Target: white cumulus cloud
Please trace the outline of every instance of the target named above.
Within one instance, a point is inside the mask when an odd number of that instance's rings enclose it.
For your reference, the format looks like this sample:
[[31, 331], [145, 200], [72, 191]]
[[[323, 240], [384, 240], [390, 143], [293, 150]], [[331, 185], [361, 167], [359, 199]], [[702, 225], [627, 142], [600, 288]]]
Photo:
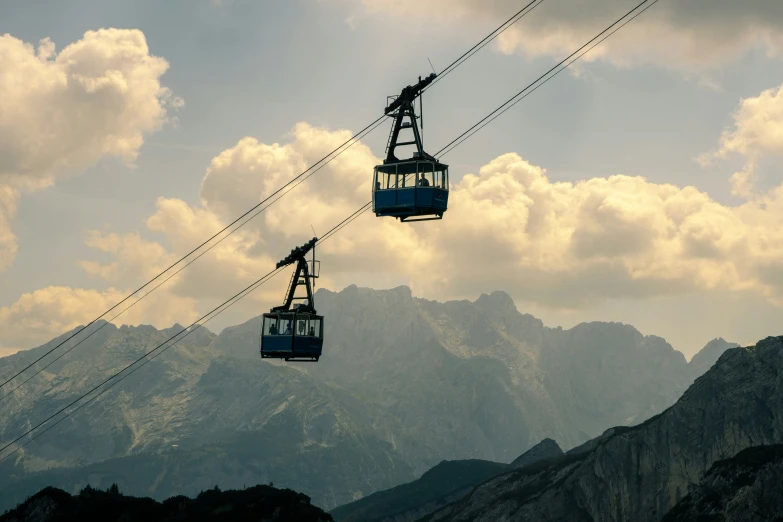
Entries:
[[[131, 291], [112, 288], [102, 291], [74, 288], [63, 286], [50, 286], [22, 295], [13, 304], [0, 308], [0, 348], [9, 351], [34, 347], [78, 326], [87, 324], [123, 299]], [[176, 322], [187, 325], [197, 318], [192, 300], [175, 296], [165, 292], [157, 292], [155, 296], [142, 301], [129, 310], [116, 324], [151, 324], [159, 328], [169, 327]], [[130, 300], [123, 307], [134, 302]]]
[[86, 32], [82, 38], [56, 53], [54, 43], [47, 38], [41, 41], [37, 48], [8, 34], [0, 35], [0, 269], [9, 266], [15, 254], [15, 243], [10, 228], [20, 190], [36, 190], [51, 185], [57, 177], [75, 173], [106, 157], [117, 157], [130, 166], [137, 156], [146, 134], [159, 130], [169, 119], [169, 109], [181, 106], [183, 102], [159, 82], [169, 65], [163, 58], [152, 56], [142, 31], [109, 28]]
[[757, 96], [743, 99], [732, 116], [732, 127], [721, 134], [718, 150], [701, 155], [698, 160], [702, 165], [706, 165], [716, 158], [725, 158], [735, 153], [745, 158], [745, 166], [731, 177], [732, 189], [735, 195], [748, 198], [759, 197], [756, 189], [758, 161], [766, 156], [783, 156], [783, 85], [776, 88], [765, 90]]
[[[783, 307], [783, 187], [738, 206], [724, 206], [696, 188], [654, 183], [638, 176], [612, 175], [575, 182], [554, 182], [544, 169], [511, 152], [492, 160], [475, 174], [468, 174], [450, 188], [450, 208], [441, 221], [407, 224], [367, 213], [318, 248], [323, 276], [318, 285], [338, 289], [353, 283], [382, 287], [408, 283], [417, 295], [438, 299], [469, 298], [491, 289], [504, 289], [520, 300], [556, 310], [586, 310], [613, 299], [647, 299], [652, 297], [737, 292]], [[246, 137], [211, 161], [202, 184], [200, 204], [192, 206], [179, 199], [159, 198], [156, 211], [147, 221], [147, 229], [163, 237], [159, 242], [147, 241], [142, 234], [88, 233], [87, 242], [101, 259], [81, 264], [89, 273], [110, 282], [114, 288], [135, 288], [206, 239], [343, 141], [350, 133], [298, 124], [287, 143], [267, 145]], [[276, 261], [312, 236], [311, 225], [321, 235], [370, 199], [372, 167], [381, 161], [363, 144], [358, 144], [178, 275], [118, 322], [150, 322], [159, 326], [175, 320], [182, 322], [205, 312], [273, 269]], [[13, 342], [41, 342], [72, 325], [89, 320], [122, 297], [121, 292], [48, 288], [26, 296], [0, 312], [0, 331], [8, 324]], [[234, 324], [280, 303], [292, 268], [237, 305], [220, 324]]]
[[748, 157], [756, 157], [761, 154], [768, 153], [783, 155], [783, 85], [776, 88], [763, 91], [759, 96], [742, 99], [733, 116], [734, 128], [723, 133], [720, 142], [720, 148], [717, 154], [722, 157], [732, 152], [738, 153]]
[[18, 191], [10, 187], [0, 185], [0, 273], [12, 264], [17, 252], [17, 243], [16, 238], [11, 229], [12, 222], [17, 210], [19, 195]]
[[[732, 208], [718, 203], [696, 188], [653, 183], [636, 176], [614, 175], [575, 182], [552, 182], [545, 170], [512, 153], [498, 157], [475, 174], [468, 174], [451, 188], [450, 208], [442, 221], [408, 224], [366, 214], [319, 248], [326, 286], [339, 287], [360, 281], [379, 286], [392, 282], [410, 284], [419, 295], [442, 298], [471, 296], [501, 287], [521, 299], [551, 307], [582, 309], [613, 298], [639, 298], [716, 290], [750, 292], [779, 305], [783, 281], [783, 226], [783, 188], [772, 192], [763, 199]], [[180, 275], [170, 290], [178, 296], [218, 302], [272, 269], [275, 261], [312, 236], [311, 225], [322, 234], [370, 199], [371, 168], [381, 160], [359, 143]], [[166, 249], [179, 257], [346, 139], [346, 131], [333, 132], [301, 124], [295, 128], [290, 143], [265, 145], [247, 137], [214, 159], [202, 184], [202, 204], [194, 208], [177, 199], [159, 199], [157, 212], [147, 222], [149, 228], [166, 236]], [[260, 303], [272, 305], [281, 298], [287, 276], [270, 285], [251, 304], [256, 314]], [[120, 254], [117, 262], [142, 266], [126, 259]]]

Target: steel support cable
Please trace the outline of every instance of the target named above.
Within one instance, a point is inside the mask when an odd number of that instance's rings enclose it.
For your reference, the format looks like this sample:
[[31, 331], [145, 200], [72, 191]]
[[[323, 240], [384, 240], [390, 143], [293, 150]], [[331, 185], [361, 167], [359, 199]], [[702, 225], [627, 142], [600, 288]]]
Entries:
[[[54, 359], [39, 369], [25, 380], [0, 398], [0, 403], [35, 377], [102, 329], [126, 311], [134, 306], [148, 295], [157, 289], [230, 236], [230, 234], [227, 234], [202, 252], [158, 284], [143, 296], [126, 307], [74, 345], [70, 347]], [[231, 232], [233, 234], [258, 215], [264, 211], [277, 201], [293, 190], [348, 149], [347, 147], [313, 170], [306, 176], [298, 180], [293, 186], [266, 205], [248, 217]], [[379, 119], [372, 127], [363, 131], [356, 136], [356, 142], [370, 133], [384, 122]]]
[[[91, 403], [110, 389], [121, 382], [139, 369], [159, 356], [168, 349], [175, 345], [202, 325], [207, 323], [241, 299], [282, 271], [283, 267], [269, 273], [261, 279], [241, 292], [242, 296], [236, 297], [234, 301], [223, 307], [213, 315], [201, 323], [170, 345], [166, 346], [159, 352], [147, 359], [135, 368], [85, 402], [81, 404], [35, 435], [0, 459], [1, 463], [26, 445], [32, 442], [84, 407]], [[369, 208], [370, 202], [361, 207], [342, 222], [319, 239], [318, 243], [323, 243], [356, 219], [360, 215]], [[81, 398], [95, 391], [91, 390]], [[0, 453], [6, 448], [0, 448]], [[10, 443], [13, 444], [20, 439]], [[163, 343], [167, 343], [170, 339]]]
[[[369, 129], [373, 130], [387, 115], [383, 115], [303, 172], [265, 199], [240, 216], [231, 223], [192, 250], [176, 262], [113, 306], [33, 361], [0, 384], [0, 389], [74, 337], [98, 321], [190, 256], [252, 212], [289, 185], [324, 161], [347, 144], [349, 145], [340, 154], [352, 146], [357, 141], [357, 137]], [[545, 0], [532, 0], [532, 1], [474, 46], [447, 67], [441, 74], [445, 76], [458, 67], [487, 44]], [[159, 284], [111, 319], [113, 320], [147, 296], [160, 286]], [[20, 387], [20, 385], [2, 397], [0, 402]], [[33, 377], [51, 364], [51, 363], [35, 373]], [[428, 88], [441, 79], [440, 75]], [[235, 230], [229, 232], [226, 236], [231, 235]], [[31, 380], [27, 379], [22, 385]], [[103, 325], [95, 331], [102, 329]], [[189, 262], [183, 269], [190, 264]], [[72, 350], [77, 344], [68, 351]]]
[[370, 208], [372, 201], [370, 201], [362, 206], [353, 213], [350, 217], [324, 236], [323, 238], [319, 240], [319, 243], [324, 241], [336, 234], [346, 226], [352, 222], [357, 218], [364, 212]]
[[[80, 409], [93, 401], [152, 360], [214, 318], [282, 271], [286, 267], [280, 267], [268, 273], [198, 319], [151, 350], [78, 397], [1, 448], [0, 454], [74, 405], [128, 370], [137, 364], [137, 366], [87, 401], [67, 413], [55, 422], [24, 443], [19, 445], [0, 459], [0, 464], [26, 445], [45, 433]], [[326, 241], [353, 221], [369, 207], [369, 202], [355, 211], [323, 235], [317, 242], [317, 245]]]
[[[632, 17], [613, 30], [608, 34], [600, 38], [603, 35], [613, 27], [619, 23], [628, 16], [650, 0], [645, 0], [639, 4], [595, 37], [574, 52], [565, 59], [542, 76], [509, 100], [500, 107], [491, 113], [477, 124], [472, 127], [467, 131], [454, 140], [448, 145], [439, 151], [439, 155], [442, 151], [444, 155], [458, 146], [471, 136], [477, 132], [482, 128], [487, 125], [496, 118], [515, 105], [520, 101], [526, 97], [562, 71], [590, 51], [596, 46], [612, 35], [620, 29], [629, 23], [637, 17], [643, 13], [653, 5], [660, 0], [654, 0], [642, 10], [637, 13]], [[531, 90], [526, 94], [520, 98], [513, 102], [514, 99], [518, 98], [520, 94], [524, 93], [530, 89], [534, 85], [558, 67], [562, 65], [576, 54], [583, 50], [586, 47], [596, 40], [597, 38], [601, 39], [597, 42], [593, 43], [590, 47], [567, 63], [560, 69], [551, 76]], [[335, 233], [348, 224], [351, 221], [344, 222], [335, 229], [329, 233]], [[366, 203], [359, 211], [365, 211], [370, 206], [371, 202]], [[324, 164], [313, 172], [308, 177], [316, 172], [326, 164]], [[296, 186], [300, 183], [307, 179], [306, 177], [302, 180], [298, 182]], [[475, 127], [483, 122], [485, 123], [477, 128]], [[352, 221], [356, 217], [350, 217], [346, 219], [350, 219]], [[375, 129], [375, 127], [366, 132], [368, 133]], [[534, 3], [535, 2], [531, 2], [525, 9]], [[474, 48], [478, 47], [481, 48], [478, 43]], [[376, 127], [381, 123], [378, 120]], [[450, 148], [445, 152], [443, 152], [446, 148]], [[469, 53], [464, 53], [463, 57], [468, 54]], [[544, 0], [539, 0], [539, 5], [542, 1]], [[460, 59], [459, 59], [453, 63], [457, 63]], [[331, 158], [327, 163], [331, 161], [331, 160], [335, 158]], [[248, 220], [253, 218], [255, 215], [249, 218]], [[247, 221], [240, 226], [240, 227], [244, 225]], [[511, 105], [507, 105], [512, 101]], [[505, 27], [504, 31], [506, 29], [509, 27]], [[294, 189], [292, 187], [289, 191]], [[322, 241], [327, 237], [326, 235]], [[498, 34], [503, 32], [502, 30]], [[501, 111], [498, 113], [499, 109]], [[508, 20], [512, 20], [513, 18]]]
[[[1, 448], [1, 453], [57, 416], [133, 366], [145, 359], [145, 361], [94, 396], [67, 413], [52, 424], [12, 450], [0, 459], [0, 464], [27, 444], [35, 440], [84, 407], [89, 404], [149, 362], [159, 355], [148, 358], [151, 354], [163, 348], [162, 352], [175, 345], [201, 326], [200, 320], [205, 324], [227, 308], [224, 302], [189, 326], [171, 337], [100, 383], [24, 433]], [[251, 288], [259, 286], [276, 275], [282, 268], [270, 272], [231, 298], [230, 301], [247, 292]], [[176, 340], [164, 348], [165, 345], [176, 338]], [[211, 315], [208, 319], [204, 320], [204, 318]]]
[[611, 32], [592, 45], [590, 47], [574, 58], [563, 67], [550, 76], [545, 80], [495, 115], [460, 140], [452, 147], [441, 154], [441, 157], [445, 155], [471, 137], [490, 123], [510, 109], [535, 91], [583, 56], [591, 51], [591, 50], [613, 34], [632, 21], [658, 2], [660, 0], [654, 0], [642, 10], [637, 13]]
[[[182, 340], [199, 327], [213, 319], [254, 290], [278, 274], [284, 266], [269, 273], [203, 317], [211, 316], [201, 322], [194, 323], [135, 361], [119, 372], [83, 395], [74, 402], [77, 402], [97, 389], [104, 384], [141, 360], [146, 358], [141, 364], [104, 389], [87, 401], [83, 403], [34, 436], [28, 441], [20, 445], [1, 459], [0, 463], [26, 445], [35, 440], [67, 418], [95, 400], [100, 396], [142, 367]], [[337, 225], [319, 239], [318, 244], [326, 241], [353, 221], [368, 208], [370, 203], [367, 203]], [[0, 449], [1, 452], [37, 428], [36, 426], [8, 445]], [[37, 426], [39, 426], [74, 404], [71, 403]], [[169, 345], [165, 345], [187, 330], [184, 335]], [[149, 359], [147, 357], [160, 348], [163, 348]]]
[[[528, 92], [531, 88], [557, 68], [560, 67], [571, 58], [610, 30], [651, 0], [644, 0], [617, 20], [604, 30], [560, 62], [522, 90], [456, 138], [450, 142], [434, 155], [437, 157], [443, 156], [452, 150], [487, 124], [533, 91]], [[625, 25], [647, 10], [660, 0], [652, 0], [652, 2], [646, 7], [595, 44], [586, 51], [570, 62], [556, 73], [536, 87], [534, 90], [566, 68], [568, 66]], [[515, 100], [524, 94], [519, 100]]]
[[[646, 3], [652, 0], [644, 0], [611, 25], [516, 95], [458, 137], [436, 154], [445, 154], [454, 149], [475, 133], [535, 90], [617, 31], [643, 13], [660, 0], [654, 0], [642, 10], [602, 38], [599, 38]], [[155, 352], [186, 331], [187, 333], [170, 345], [165, 347], [162, 351], [146, 361], [88, 401], [67, 414], [45, 430], [32, 438], [30, 442], [50, 429], [66, 418], [94, 400], [166, 350], [221, 313], [277, 274], [282, 268], [266, 275], [207, 314], [160, 345], [104, 381], [25, 433], [1, 448], [0, 453], [79, 401], [151, 354]], [[368, 202], [324, 235], [318, 242], [322, 242], [335, 234], [369, 208], [370, 202]], [[598, 38], [601, 39], [584, 52], [572, 60], [550, 77], [520, 99], [513, 101], [554, 70], [562, 65]], [[25, 445], [21, 445], [2, 458], [1, 462]]]
[[[436, 155], [444, 155], [458, 146], [471, 136], [535, 90], [603, 41], [647, 10], [660, 0], [654, 0], [647, 6], [604, 37], [600, 37], [606, 33], [642, 6], [652, 0], [643, 1], [573, 53], [559, 63], [487, 116], [440, 150]], [[51, 416], [1, 448], [0, 453], [59, 414], [135, 364], [159, 349], [173, 339], [195, 325], [194, 329], [187, 332], [183, 338], [191, 333], [200, 326], [199, 322], [209, 315], [215, 314], [205, 320], [204, 324], [241, 299], [272, 277], [282, 269], [278, 269], [266, 275], [233, 297], [174, 336], [126, 367]], [[155, 355], [88, 401], [67, 414], [51, 426], [31, 439], [31, 442], [66, 418], [94, 400], [151, 360], [158, 356]], [[371, 201], [361, 207], [347, 218], [327, 232], [319, 242], [325, 241], [369, 208]], [[518, 98], [541, 80], [599, 38], [599, 41], [594, 44], [532, 90], [520, 98]], [[0, 463], [24, 446], [22, 444], [0, 460]], [[167, 347], [163, 351], [177, 343], [180, 339]]]
[[[380, 117], [307, 169], [298, 175], [233, 221], [228, 225], [192, 250], [187, 254], [149, 281], [130, 294], [86, 325], [75, 332], [9, 378], [0, 385], [0, 389], [17, 377], [22, 373], [39, 362], [45, 357], [74, 337], [118, 307], [129, 299], [135, 295], [190, 256], [217, 237], [282, 191], [287, 187], [325, 161], [336, 152], [348, 144], [348, 148], [356, 142], [355, 139], [364, 132], [383, 121], [386, 115]], [[229, 232], [229, 235], [234, 232]]]
[[[651, 7], [656, 4], [659, 0], [644, 0], [615, 22], [561, 62], [502, 105], [440, 150], [436, 155], [444, 155], [460, 145], [468, 138], [477, 132], [507, 110], [544, 84], [591, 50], [607, 38], [632, 21]], [[640, 7], [648, 2], [652, 2], [643, 9], [627, 20], [591, 46], [585, 51], [569, 62], [566, 65], [522, 97], [515, 101], [514, 100], [527, 91], [553, 70], [567, 61], [576, 54], [589, 45]], [[369, 206], [372, 202], [368, 202], [365, 207]]]
[[426, 87], [422, 92], [422, 94], [455, 69], [508, 29], [534, 9], [546, 0], [532, 0], [500, 26], [449, 65], [440, 73], [436, 77], [431, 84]]

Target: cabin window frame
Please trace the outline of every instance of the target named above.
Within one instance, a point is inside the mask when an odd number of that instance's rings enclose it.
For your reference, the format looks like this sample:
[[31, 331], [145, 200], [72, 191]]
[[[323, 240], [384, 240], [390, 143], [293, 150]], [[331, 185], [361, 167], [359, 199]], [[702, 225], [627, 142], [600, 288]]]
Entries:
[[[296, 315], [295, 322], [296, 326], [293, 332], [293, 337], [305, 338], [303, 337], [310, 338], [323, 339], [323, 317], [305, 314], [301, 315]], [[309, 336], [309, 329], [311, 324], [318, 324], [314, 336]], [[298, 333], [298, 326], [301, 322], [305, 324], [304, 333], [302, 334]]]
[[[407, 188], [436, 188], [447, 191], [449, 190], [449, 167], [445, 165], [442, 169], [435, 166], [442, 165], [437, 162], [429, 161], [416, 161], [416, 166], [414, 171], [408, 174], [400, 174], [399, 169], [399, 165], [394, 164], [394, 172], [383, 172], [381, 168], [387, 168], [390, 166], [376, 166], [374, 169], [373, 193], [378, 191], [395, 190]], [[422, 176], [426, 177], [430, 184], [426, 187], [420, 187], [419, 182]]]

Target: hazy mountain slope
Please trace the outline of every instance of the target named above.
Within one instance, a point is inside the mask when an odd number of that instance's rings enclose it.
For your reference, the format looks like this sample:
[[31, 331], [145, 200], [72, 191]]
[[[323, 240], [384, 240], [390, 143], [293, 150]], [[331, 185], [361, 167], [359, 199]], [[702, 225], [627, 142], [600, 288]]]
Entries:
[[[551, 437], [568, 447], [584, 442], [612, 425], [638, 423], [670, 406], [690, 383], [686, 359], [660, 338], [643, 336], [630, 326], [613, 323], [594, 323], [569, 330], [545, 328], [539, 319], [518, 312], [509, 296], [501, 291], [481, 296], [476, 302], [456, 301], [441, 303], [413, 298], [405, 286], [384, 292], [350, 287], [339, 293], [320, 290], [316, 297], [319, 308], [330, 319], [328, 357], [307, 372], [383, 403], [418, 431], [444, 435], [416, 441], [417, 460], [428, 467], [441, 459], [479, 458], [497, 461], [510, 461], [541, 439]], [[491, 402], [478, 403], [472, 388], [478, 382], [485, 391], [480, 394]], [[422, 396], [433, 397], [439, 411], [434, 411]], [[396, 443], [406, 447], [407, 442], [394, 433]], [[462, 428], [451, 437], [446, 437], [454, 425]]]
[[715, 463], [698, 486], [684, 498], [663, 518], [663, 522], [688, 522], [697, 520], [701, 522], [739, 522], [778, 521], [783, 520], [783, 445], [752, 447], [744, 450], [734, 457]]
[[[238, 325], [226, 328], [215, 338], [214, 345], [215, 351], [221, 354], [247, 360], [256, 361], [260, 359], [260, 334], [262, 323], [262, 316], [258, 316]], [[272, 360], [267, 360], [267, 362], [272, 362]]]
[[[610, 426], [636, 424], [658, 413], [675, 402], [690, 383], [686, 359], [661, 338], [653, 336], [644, 336], [631, 326], [617, 323], [585, 323], [568, 330], [549, 330], [540, 363], [547, 376], [545, 384], [549, 394], [578, 429], [592, 439]], [[570, 442], [574, 440], [553, 437], [557, 440]]]
[[[671, 404], [691, 379], [683, 357], [660, 339], [644, 336], [626, 325], [593, 323], [568, 330], [546, 328], [533, 316], [518, 313], [509, 296], [499, 291], [476, 300], [441, 303], [414, 298], [406, 287], [382, 291], [350, 287], [338, 293], [320, 290], [317, 295], [318, 310], [326, 315], [326, 354], [317, 365], [273, 364], [258, 358], [259, 318], [223, 331], [218, 337], [201, 328], [107, 393], [0, 465], [0, 482], [57, 466], [87, 466], [105, 460], [137, 455], [154, 455], [176, 444], [182, 452], [225, 443], [238, 434], [264, 432], [283, 441], [295, 440], [304, 447], [322, 448], [331, 458], [367, 462], [338, 485], [346, 490], [329, 492], [310, 482], [306, 459], [291, 452], [287, 469], [299, 470], [291, 487], [311, 495], [325, 509], [412, 479], [443, 460], [474, 459], [509, 462], [543, 438], [553, 437], [569, 448], [615, 424], [637, 422]], [[110, 324], [5, 401], [0, 410], [0, 441], [8, 441], [181, 329], [177, 326], [162, 332], [148, 326], [116, 328]], [[0, 359], [0, 375], [8, 375], [55, 344]], [[162, 491], [176, 483], [168, 474], [152, 490]], [[229, 482], [242, 475], [237, 468], [223, 478]], [[154, 469], [165, 469], [162, 463], [150, 463]]]
[[[53, 466], [93, 462], [165, 443], [167, 431], [185, 422], [182, 416], [187, 404], [193, 396], [194, 386], [216, 355], [210, 348], [215, 335], [204, 329], [198, 329], [180, 343], [153, 360], [86, 409], [90, 414], [78, 413], [56, 427], [57, 436], [43, 436], [32, 454], [28, 452], [23, 464], [28, 470], [43, 469]], [[182, 328], [178, 325], [159, 331], [149, 326], [132, 327], [107, 325], [1, 403], [0, 418], [0, 440], [9, 441], [66, 405], [94, 386], [165, 341]], [[23, 362], [38, 357], [60, 340], [56, 340], [37, 349], [0, 359], [0, 375], [20, 368]], [[72, 340], [40, 363], [37, 368], [51, 360], [76, 342]]]
[[531, 465], [564, 454], [556, 442], [546, 438], [509, 464], [503, 464], [481, 460], [443, 461], [423, 474], [419, 479], [384, 491], [380, 491], [352, 503], [336, 508], [330, 512], [338, 522], [412, 522], [461, 498], [470, 492], [472, 488], [493, 477], [509, 469]]
[[262, 430], [242, 433], [224, 441], [186, 450], [175, 448], [104, 461], [79, 468], [58, 468], [0, 482], [0, 509], [8, 509], [43, 487], [52, 486], [74, 493], [87, 485], [105, 488], [115, 482], [127, 494], [150, 497], [160, 500], [176, 495], [193, 495], [217, 485], [226, 488], [242, 488], [246, 485], [271, 482], [284, 488], [295, 485], [308, 494], [316, 505], [330, 507], [349, 502], [359, 495], [386, 488], [413, 478], [412, 470], [394, 454], [386, 444], [376, 440], [346, 440], [331, 446], [308, 444], [299, 430], [282, 439], [280, 433], [297, 423], [283, 413]]
[[[311, 496], [317, 504], [329, 508], [370, 493], [414, 478], [413, 470], [388, 444], [373, 435], [366, 404], [346, 393], [314, 381], [304, 373], [287, 367], [278, 367], [258, 361], [252, 365], [234, 358], [214, 359], [197, 381], [180, 390], [169, 400], [153, 397], [154, 411], [169, 421], [148, 436], [143, 448], [122, 453], [136, 455], [135, 460], [110, 460], [54, 475], [43, 473], [26, 482], [12, 476], [0, 481], [0, 505], [7, 507], [45, 485], [56, 485], [69, 491], [107, 475], [106, 481], [117, 482], [131, 494], [151, 495], [159, 499], [176, 494], [190, 494], [217, 484], [225, 488], [271, 481], [298, 489]], [[74, 423], [40, 445], [34, 442], [24, 455], [55, 454], [70, 445], [91, 445], [91, 431], [101, 431], [101, 423], [111, 421], [124, 405], [145, 402], [146, 398], [120, 393], [107, 396], [106, 401], [74, 416]], [[136, 411], [145, 411], [143, 404], [136, 404]], [[134, 426], [130, 422], [125, 425], [127, 430]]]
[[[320, 289], [316, 295], [318, 310], [326, 315], [327, 351], [320, 363], [303, 368], [312, 376], [384, 405], [383, 417], [374, 421], [381, 435], [412, 458], [419, 473], [443, 459], [480, 458], [497, 461], [509, 461], [543, 438], [553, 437], [568, 448], [596, 436], [610, 426], [636, 424], [672, 405], [692, 381], [694, 366], [662, 339], [641, 334], [631, 326], [614, 323], [586, 323], [569, 330], [545, 328], [540, 320], [517, 311], [509, 295], [498, 291], [473, 301], [436, 302], [413, 298], [408, 287], [379, 291], [351, 286], [338, 293]], [[224, 352], [250, 358], [258, 358], [258, 320], [224, 330], [214, 343]], [[431, 434], [425, 441], [416, 435], [423, 431]], [[482, 387], [475, 397], [476, 382]], [[453, 425], [462, 428], [454, 434]]]
[[0, 522], [62, 522], [76, 520], [87, 522], [102, 522], [108, 520], [116, 520], [126, 522], [172, 522], [176, 521], [247, 522], [262, 520], [268, 522], [329, 522], [333, 518], [316, 507], [310, 505], [308, 497], [290, 490], [281, 490], [266, 486], [258, 486], [241, 491], [231, 490], [227, 491], [212, 490], [204, 491], [192, 500], [182, 496], [172, 497], [161, 503], [148, 498], [128, 497], [116, 491], [102, 491], [87, 487], [74, 496], [55, 488], [45, 488], [14, 509], [0, 517]]
[[536, 472], [529, 467], [501, 475], [480, 486], [465, 498], [432, 515], [429, 520], [470, 520], [609, 521], [632, 520], [643, 522], [660, 520], [687, 492], [717, 460], [728, 458], [751, 445], [783, 443], [783, 383], [780, 376], [783, 369], [783, 337], [768, 338], [749, 349], [734, 348], [724, 353], [716, 364], [693, 384], [676, 404], [661, 414], [636, 427], [618, 429], [607, 435], [590, 451], [568, 455]]

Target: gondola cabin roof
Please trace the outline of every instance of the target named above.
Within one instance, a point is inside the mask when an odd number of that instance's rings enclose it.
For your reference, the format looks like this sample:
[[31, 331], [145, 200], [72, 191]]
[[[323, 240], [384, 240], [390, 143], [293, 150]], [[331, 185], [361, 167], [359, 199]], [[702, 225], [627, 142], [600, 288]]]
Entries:
[[448, 165], [436, 161], [423, 159], [409, 159], [386, 163], [376, 166], [377, 171], [387, 174], [414, 174], [418, 172], [430, 172], [437, 171], [441, 172], [448, 169]]

